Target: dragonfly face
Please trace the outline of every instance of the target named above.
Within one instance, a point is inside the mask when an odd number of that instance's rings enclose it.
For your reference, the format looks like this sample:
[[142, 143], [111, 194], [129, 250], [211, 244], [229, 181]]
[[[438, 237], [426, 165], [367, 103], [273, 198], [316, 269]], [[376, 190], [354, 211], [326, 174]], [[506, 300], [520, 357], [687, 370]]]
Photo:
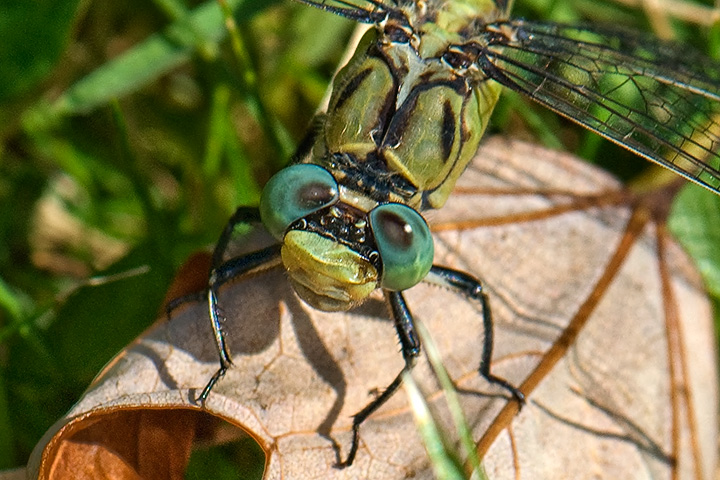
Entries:
[[334, 177], [324, 168], [311, 164], [299, 164], [284, 169], [271, 179], [263, 192], [260, 210], [263, 223], [282, 244], [281, 258], [296, 291], [306, 302], [316, 308], [327, 311], [345, 310], [362, 301], [379, 286], [391, 290], [402, 290], [411, 287], [423, 279], [432, 266], [433, 254], [432, 238], [425, 220], [414, 210], [404, 205], [395, 203], [375, 204], [365, 201], [361, 203], [361, 198], [338, 185]]

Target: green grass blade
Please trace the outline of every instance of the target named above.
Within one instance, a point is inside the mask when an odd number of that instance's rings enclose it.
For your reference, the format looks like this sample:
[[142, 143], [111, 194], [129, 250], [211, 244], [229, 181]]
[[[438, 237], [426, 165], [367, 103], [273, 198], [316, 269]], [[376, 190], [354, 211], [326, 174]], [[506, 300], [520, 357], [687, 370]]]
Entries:
[[461, 442], [468, 458], [468, 462], [472, 471], [482, 480], [486, 478], [477, 453], [476, 446], [473, 440], [471, 431], [465, 419], [457, 392], [453, 383], [448, 373], [443, 364], [441, 355], [429, 332], [421, 322], [416, 322], [417, 329], [427, 356], [435, 374], [439, 382]]
[[[140, 88], [187, 61], [195, 51], [197, 43], [192, 33], [199, 35], [205, 42], [220, 42], [228, 35], [220, 8], [214, 0], [210, 0], [193, 10], [189, 15], [188, 20], [192, 30], [183, 27], [182, 20], [171, 25], [163, 32], [152, 35], [140, 44], [97, 69], [74, 84], [47, 108], [38, 108], [29, 119], [34, 126], [41, 128], [55, 116], [86, 113], [100, 106], [107, 104], [112, 99], [121, 97]], [[246, 18], [268, 4], [259, 2], [247, 0], [230, 0], [229, 4], [235, 15]]]
[[442, 431], [435, 421], [423, 394], [409, 373], [404, 373], [403, 378], [403, 384], [408, 396], [418, 429], [422, 437], [437, 479], [442, 480], [466, 480], [461, 463], [448, 444]]

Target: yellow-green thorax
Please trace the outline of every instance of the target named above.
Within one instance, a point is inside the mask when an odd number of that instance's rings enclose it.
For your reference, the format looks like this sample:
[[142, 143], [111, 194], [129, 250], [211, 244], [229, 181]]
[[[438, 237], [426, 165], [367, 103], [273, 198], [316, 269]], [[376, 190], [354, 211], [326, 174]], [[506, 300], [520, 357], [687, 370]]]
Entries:
[[[366, 33], [351, 60], [337, 75], [322, 134], [315, 146], [312, 162], [327, 165], [333, 156], [346, 155], [359, 165], [382, 166], [388, 174], [400, 177], [414, 187], [414, 193], [392, 192], [387, 200], [400, 201], [416, 209], [441, 207], [476, 151], [500, 92], [500, 85], [486, 79], [477, 69], [451, 67], [442, 56], [471, 40], [465, 37], [470, 25], [479, 18], [489, 22], [502, 15], [490, 0], [442, 2], [442, 10], [432, 3], [415, 2], [413, 6], [400, 7], [407, 17], [408, 25], [389, 20]], [[407, 35], [408, 41], [396, 41], [399, 31]], [[365, 189], [371, 196], [375, 194], [371, 185]]]

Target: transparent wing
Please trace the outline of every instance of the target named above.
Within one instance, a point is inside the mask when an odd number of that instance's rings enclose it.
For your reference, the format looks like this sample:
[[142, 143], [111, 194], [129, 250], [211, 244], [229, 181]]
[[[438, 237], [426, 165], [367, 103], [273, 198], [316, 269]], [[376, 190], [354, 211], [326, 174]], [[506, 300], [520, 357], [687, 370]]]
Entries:
[[487, 43], [477, 62], [485, 74], [507, 87], [522, 93], [626, 148], [720, 194], [720, 66], [692, 50], [621, 30], [591, 26], [572, 26], [511, 20], [486, 25], [482, 37]]
[[[370, 23], [379, 24], [390, 18], [394, 18], [410, 26], [407, 22], [407, 16], [412, 17], [415, 25], [421, 24], [428, 18], [433, 18], [439, 12], [447, 9], [447, 0], [297, 0], [301, 3], [334, 13], [361, 23]], [[481, 0], [477, 6], [478, 12], [488, 11], [490, 5], [494, 5], [497, 10], [504, 12], [507, 7], [507, 0]], [[473, 16], [470, 11], [466, 15]]]
[[296, 0], [302, 3], [308, 5], [342, 16], [361, 23], [378, 23], [384, 19], [395, 4], [393, 1], [387, 2], [376, 0]]

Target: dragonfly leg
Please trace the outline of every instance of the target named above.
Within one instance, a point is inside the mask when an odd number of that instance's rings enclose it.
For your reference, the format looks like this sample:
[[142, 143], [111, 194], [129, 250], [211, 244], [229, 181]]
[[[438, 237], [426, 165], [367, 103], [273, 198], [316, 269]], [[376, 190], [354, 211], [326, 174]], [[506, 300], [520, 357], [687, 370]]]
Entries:
[[213, 251], [211, 270], [211, 274], [224, 263], [223, 259], [236, 227], [243, 224], [251, 224], [260, 222], [260, 216], [259, 209], [254, 207], [248, 207], [240, 206], [234, 213], [227, 222], [223, 230]]
[[205, 299], [206, 297], [205, 292], [194, 292], [171, 300], [167, 303], [165, 307], [166, 319], [169, 321], [174, 311], [183, 305], [190, 303], [196, 303]]
[[488, 298], [484, 292], [481, 283], [469, 274], [459, 271], [434, 265], [425, 281], [450, 288], [459, 292], [474, 300], [479, 301], [482, 308], [484, 335], [479, 371], [480, 375], [489, 382], [500, 386], [509, 392], [521, 408], [525, 401], [525, 394], [505, 379], [491, 373], [491, 364], [494, 340], [492, 315]]
[[220, 286], [230, 280], [253, 270], [271, 267], [280, 260], [280, 245], [274, 245], [264, 249], [231, 259], [215, 268], [211, 272], [207, 293], [208, 311], [218, 352], [220, 366], [198, 397], [197, 401], [204, 402], [215, 385], [225, 374], [232, 363], [226, 344], [226, 337], [223, 327], [224, 318], [220, 311], [217, 300], [217, 292]]
[[414, 320], [401, 293], [396, 291], [385, 291], [386, 298], [390, 305], [395, 327], [400, 341], [402, 354], [406, 365], [380, 395], [360, 411], [353, 416], [353, 423], [352, 430], [353, 434], [351, 448], [345, 461], [338, 463], [337, 468], [343, 468], [350, 466], [354, 461], [359, 445], [359, 430], [362, 423], [374, 412], [390, 399], [402, 383], [402, 375], [413, 368], [421, 349], [420, 342], [415, 330]]
[[260, 219], [257, 208], [240, 207], [227, 223], [213, 252], [211, 268], [206, 295], [209, 316], [218, 353], [220, 366], [199, 395], [196, 400], [204, 403], [213, 387], [226, 373], [232, 362], [226, 343], [226, 337], [223, 327], [224, 318], [220, 311], [217, 300], [217, 293], [219, 288], [228, 281], [255, 269], [270, 266], [279, 259], [280, 247], [276, 245], [223, 262], [223, 257], [232, 238], [233, 231], [237, 225], [244, 224], [257, 223]]
[[325, 114], [316, 114], [312, 120], [309, 128], [296, 149], [288, 164], [302, 163], [304, 158], [311, 154], [313, 146], [314, 146], [319, 135], [322, 135], [325, 119]]

